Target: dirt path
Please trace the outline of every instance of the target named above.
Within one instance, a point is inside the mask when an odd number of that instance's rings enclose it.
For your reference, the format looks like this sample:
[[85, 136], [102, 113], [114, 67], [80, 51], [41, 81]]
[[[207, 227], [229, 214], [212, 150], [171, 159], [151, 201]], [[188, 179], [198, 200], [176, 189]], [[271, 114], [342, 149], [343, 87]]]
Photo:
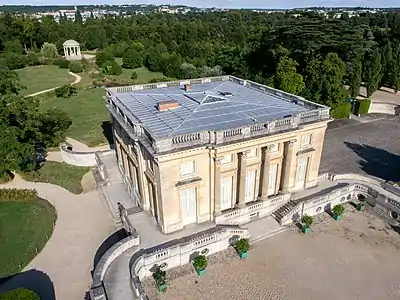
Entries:
[[[31, 97], [35, 96], [48, 92], [55, 90], [59, 86], [52, 88], [44, 90], [31, 94], [30, 94], [25, 97]], [[74, 77], [75, 77], [75, 81], [70, 85], [75, 85], [80, 82], [82, 78], [81, 77], [80, 75], [71, 72], [67, 72]]]
[[58, 216], [53, 234], [42, 251], [25, 267], [24, 271], [32, 269], [37, 269], [47, 274], [53, 282], [56, 296], [59, 300], [70, 299], [83, 300], [86, 292], [89, 288], [91, 280], [91, 271], [93, 267], [93, 260], [96, 252], [99, 246], [106, 237], [113, 231], [114, 227], [108, 213], [96, 191], [92, 191], [79, 195], [75, 195], [64, 189], [58, 186], [46, 183], [38, 183], [26, 182], [18, 176], [11, 182], [0, 186], [0, 188], [23, 188], [36, 189], [40, 197], [46, 199], [55, 206]]

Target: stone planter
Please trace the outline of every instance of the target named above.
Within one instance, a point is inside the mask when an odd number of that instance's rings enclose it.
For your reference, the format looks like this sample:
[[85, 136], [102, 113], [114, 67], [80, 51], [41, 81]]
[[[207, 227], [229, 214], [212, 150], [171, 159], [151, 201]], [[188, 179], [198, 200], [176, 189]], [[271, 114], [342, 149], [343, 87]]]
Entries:
[[333, 219], [337, 221], [340, 221], [341, 219], [341, 215], [333, 214]]
[[162, 285], [158, 285], [157, 288], [159, 292], [164, 292], [166, 290], [167, 286], [167, 282], [166, 279]]
[[248, 252], [238, 252], [240, 259], [244, 259], [248, 257]]
[[358, 211], [364, 211], [365, 207], [365, 204], [363, 203], [358, 203], [357, 206], [356, 205]]
[[306, 226], [302, 226], [302, 232], [305, 233], [309, 233], [310, 231], [310, 227]]
[[198, 276], [204, 276], [206, 273], [206, 269], [200, 269], [202, 270], [195, 269], [196, 272]]

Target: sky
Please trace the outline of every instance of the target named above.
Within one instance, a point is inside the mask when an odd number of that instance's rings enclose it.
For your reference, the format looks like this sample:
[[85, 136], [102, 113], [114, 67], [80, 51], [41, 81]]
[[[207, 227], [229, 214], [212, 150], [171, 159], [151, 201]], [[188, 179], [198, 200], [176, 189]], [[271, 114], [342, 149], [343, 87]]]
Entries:
[[319, 6], [330, 7], [350, 7], [354, 6], [373, 7], [400, 7], [400, 0], [383, 0], [379, 1], [375, 0], [177, 0], [173, 1], [169, 0], [145, 0], [136, 2], [132, 2], [120, 0], [86, 0], [82, 1], [74, 0], [16, 0], [12, 1], [6, 0], [0, 0], [0, 5], [67, 5], [100, 4], [115, 4], [113, 5], [124, 4], [178, 4], [200, 7], [240, 8], [266, 8], [273, 9], [286, 8], [309, 7]]

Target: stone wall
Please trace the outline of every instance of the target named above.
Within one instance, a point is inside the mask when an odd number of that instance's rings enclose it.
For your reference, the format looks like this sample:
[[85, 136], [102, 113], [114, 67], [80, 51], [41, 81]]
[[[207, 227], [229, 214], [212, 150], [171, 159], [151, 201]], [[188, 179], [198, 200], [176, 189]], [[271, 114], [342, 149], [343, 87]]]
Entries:
[[[60, 146], [61, 156], [64, 162], [71, 165], [80, 166], [95, 166], [96, 164], [96, 159], [95, 155], [97, 151], [89, 152], [81, 152], [70, 150], [68, 149], [66, 145], [62, 145]], [[106, 150], [104, 151], [100, 151], [101, 153], [110, 152], [113, 150]]]
[[368, 111], [368, 113], [377, 113], [395, 115], [399, 115], [400, 113], [400, 107], [399, 105], [394, 103], [390, 103], [374, 102], [372, 101]]

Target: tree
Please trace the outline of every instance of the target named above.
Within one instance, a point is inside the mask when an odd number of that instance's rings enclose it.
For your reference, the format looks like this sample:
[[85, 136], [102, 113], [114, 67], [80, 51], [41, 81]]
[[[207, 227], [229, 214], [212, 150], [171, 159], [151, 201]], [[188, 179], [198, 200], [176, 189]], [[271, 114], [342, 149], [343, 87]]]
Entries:
[[98, 53], [97, 51], [95, 58], [95, 62], [98, 67], [100, 67], [105, 63], [109, 61], [114, 61], [115, 59], [109, 52], [103, 51], [99, 51]]
[[393, 58], [393, 54], [392, 45], [390, 41], [388, 41], [385, 45], [382, 50], [381, 56], [382, 72], [382, 76], [381, 80], [380, 85], [383, 85], [391, 82], [391, 65], [394, 63]]
[[277, 68], [276, 72], [273, 77], [274, 84], [275, 88], [282, 90], [289, 93], [299, 95], [303, 90], [305, 86], [303, 79], [303, 76], [297, 73], [296, 70], [298, 63], [292, 59], [286, 57], [282, 57], [279, 62]]
[[41, 53], [45, 59], [51, 61], [57, 58], [58, 57], [58, 53], [57, 48], [55, 44], [45, 42], [42, 47], [41, 49]]
[[136, 80], [138, 76], [136, 71], [133, 71], [131, 77], [132, 80]]
[[164, 74], [168, 77], [175, 78], [182, 78], [181, 75], [181, 66], [183, 62], [183, 60], [181, 56], [175, 53], [173, 53], [166, 58]]
[[102, 64], [100, 68], [103, 74], [108, 75], [113, 75], [118, 76], [122, 74], [122, 67], [114, 60], [110, 61], [106, 61], [106, 62]]
[[360, 88], [362, 81], [362, 68], [361, 55], [356, 55], [351, 64], [351, 70], [349, 82], [349, 90], [350, 96], [354, 99], [358, 96]]
[[194, 65], [186, 63], [181, 64], [180, 73], [181, 78], [186, 79], [190, 79], [198, 77], [198, 73], [196, 68]]
[[6, 41], [4, 44], [4, 50], [6, 53], [9, 52], [16, 53], [20, 55], [22, 55], [23, 51], [23, 49], [22, 45], [18, 39], [14, 39], [12, 40]]
[[123, 62], [122, 67], [128, 69], [132, 69], [141, 67], [143, 63], [143, 58], [138, 51], [137, 52], [134, 48], [130, 47], [131, 48], [128, 48], [124, 55], [122, 59]]
[[311, 60], [306, 69], [305, 84], [305, 88], [303, 94], [306, 99], [319, 103], [321, 103], [322, 93], [322, 80], [321, 82], [322, 74], [322, 62], [316, 59]]
[[368, 54], [365, 60], [365, 66], [364, 79], [367, 91], [367, 97], [371, 97], [373, 93], [379, 89], [381, 80], [382, 78], [382, 73], [381, 56], [379, 48], [376, 48], [370, 56]]
[[39, 117], [40, 122], [39, 129], [41, 136], [40, 138], [43, 144], [46, 148], [51, 147], [55, 147], [65, 140], [65, 133], [72, 123], [71, 119], [69, 118], [68, 114], [56, 107], [57, 108], [52, 108], [40, 114]]
[[75, 23], [82, 24], [83, 21], [82, 16], [79, 10], [76, 10], [75, 15]]
[[34, 292], [30, 290], [23, 288], [19, 288], [0, 294], [0, 300], [17, 300], [15, 299], [22, 300], [40, 300], [40, 297]]
[[74, 73], [79, 73], [83, 72], [83, 66], [81, 62], [79, 61], [72, 61], [69, 65], [69, 70]]
[[2, 69], [0, 66], [0, 97], [5, 95], [8, 94], [18, 94], [21, 89], [23, 87], [20, 83], [19, 78], [16, 72], [4, 67]]
[[392, 77], [391, 80], [391, 84], [394, 90], [394, 93], [397, 93], [400, 89], [400, 43], [398, 42], [394, 48], [393, 55], [393, 62], [391, 65], [391, 70], [390, 72]]

